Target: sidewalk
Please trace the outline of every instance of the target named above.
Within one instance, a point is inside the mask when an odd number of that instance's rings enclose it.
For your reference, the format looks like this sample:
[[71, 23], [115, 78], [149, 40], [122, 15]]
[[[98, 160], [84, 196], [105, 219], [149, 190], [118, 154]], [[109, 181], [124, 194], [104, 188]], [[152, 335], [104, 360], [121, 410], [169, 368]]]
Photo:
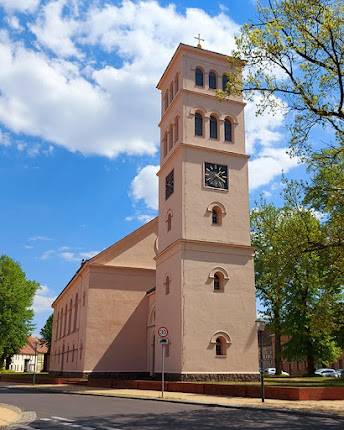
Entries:
[[0, 403], [0, 428], [2, 428], [12, 424], [18, 421], [21, 417], [21, 412], [18, 408]]
[[168, 401], [195, 404], [200, 404], [224, 407], [237, 407], [254, 408], [271, 409], [289, 411], [298, 411], [308, 413], [318, 413], [339, 415], [344, 417], [344, 401], [330, 401], [326, 400], [318, 401], [290, 401], [267, 399], [262, 403], [260, 399], [252, 398], [228, 397], [204, 395], [176, 392], [165, 392], [163, 398], [161, 398], [161, 391], [145, 390], [100, 388], [64, 385], [37, 385], [35, 386], [23, 384], [14, 387], [21, 388], [28, 387], [43, 390], [73, 394], [102, 396], [150, 400]]

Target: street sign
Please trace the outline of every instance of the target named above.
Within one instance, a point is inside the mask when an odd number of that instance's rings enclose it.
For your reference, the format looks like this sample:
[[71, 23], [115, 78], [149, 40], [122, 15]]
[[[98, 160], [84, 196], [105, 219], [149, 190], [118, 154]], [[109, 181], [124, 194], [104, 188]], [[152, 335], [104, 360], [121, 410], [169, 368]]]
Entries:
[[169, 343], [169, 340], [166, 338], [162, 338], [164, 339], [159, 339], [159, 343], [163, 345], [165, 345]]
[[168, 329], [165, 327], [160, 327], [158, 330], [158, 335], [163, 338], [166, 337], [167, 337], [168, 333]]

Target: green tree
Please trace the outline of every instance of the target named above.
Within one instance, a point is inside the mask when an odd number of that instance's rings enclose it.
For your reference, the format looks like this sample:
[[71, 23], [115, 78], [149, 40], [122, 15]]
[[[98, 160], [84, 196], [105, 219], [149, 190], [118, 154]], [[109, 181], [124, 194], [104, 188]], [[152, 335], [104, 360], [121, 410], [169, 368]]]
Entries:
[[286, 289], [284, 333], [289, 336], [289, 341], [284, 347], [283, 354], [289, 359], [306, 359], [309, 374], [313, 374], [316, 364], [323, 365], [328, 365], [337, 359], [340, 353], [335, 334], [339, 324], [337, 315], [338, 305], [342, 299], [341, 292], [341, 287], [336, 271], [328, 258], [329, 254], [321, 254], [316, 250], [309, 250], [309, 243], [320, 243], [324, 235], [323, 226], [311, 212], [303, 208], [292, 210], [292, 215], [288, 221], [286, 227], [290, 233], [289, 240], [295, 244], [295, 249], [290, 255], [290, 277], [288, 281], [288, 288]]
[[18, 263], [4, 255], [0, 257], [0, 364], [5, 363], [8, 367], [10, 358], [27, 342], [27, 336], [31, 334], [33, 328], [32, 321], [33, 316], [32, 305], [34, 296], [36, 291], [39, 286], [37, 282], [28, 280], [25, 274]]
[[252, 243], [255, 248], [255, 271], [257, 296], [260, 300], [265, 309], [264, 313], [267, 318], [269, 323], [269, 327], [275, 335], [274, 340], [276, 374], [281, 374], [281, 364], [282, 356], [281, 337], [283, 332], [284, 316], [284, 308], [289, 271], [289, 261], [287, 236], [284, 235], [284, 223], [286, 215], [283, 210], [262, 202], [259, 206], [251, 212], [251, 221]]
[[[280, 209], [263, 203], [251, 213], [252, 243], [256, 248], [255, 266], [257, 295], [263, 304], [270, 323], [270, 327], [275, 334], [275, 365], [277, 374], [281, 371], [280, 364], [282, 355], [292, 360], [297, 359], [307, 359], [309, 373], [313, 374], [316, 363], [332, 363], [338, 356], [340, 349], [338, 345], [341, 333], [341, 323], [338, 317], [338, 310], [343, 302], [342, 289], [335, 265], [331, 264], [332, 254], [326, 250], [321, 256], [318, 249], [310, 249], [308, 245], [322, 243], [325, 233], [319, 220], [307, 208], [287, 205]], [[281, 334], [288, 335], [289, 341], [281, 347]], [[288, 189], [290, 196], [294, 194]]]
[[[268, 108], [274, 110], [278, 104], [277, 95], [285, 102], [288, 110], [292, 113], [290, 117], [291, 143], [298, 153], [308, 157], [310, 133], [315, 126], [321, 126], [334, 133], [334, 141], [327, 147], [336, 147], [336, 142], [343, 145], [344, 121], [344, 3], [336, 0], [268, 0], [264, 5], [258, 4], [258, 17], [257, 22], [243, 25], [241, 33], [237, 38], [237, 50], [230, 62], [227, 88], [223, 96], [244, 93], [249, 100], [257, 94], [261, 95], [258, 112]], [[238, 59], [244, 59], [246, 63], [246, 74], [243, 82], [235, 71]]]
[[44, 326], [40, 331], [41, 339], [47, 346], [49, 351], [50, 351], [52, 336], [52, 330], [53, 318], [53, 314], [51, 314], [48, 318]]

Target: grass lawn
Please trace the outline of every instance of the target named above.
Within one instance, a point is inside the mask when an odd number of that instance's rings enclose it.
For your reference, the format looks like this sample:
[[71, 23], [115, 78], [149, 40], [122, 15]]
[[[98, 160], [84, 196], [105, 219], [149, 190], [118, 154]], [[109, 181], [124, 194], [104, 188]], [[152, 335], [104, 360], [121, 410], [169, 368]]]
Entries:
[[267, 385], [275, 386], [296, 387], [317, 387], [338, 386], [344, 386], [344, 378], [317, 377], [266, 377], [265, 380]]

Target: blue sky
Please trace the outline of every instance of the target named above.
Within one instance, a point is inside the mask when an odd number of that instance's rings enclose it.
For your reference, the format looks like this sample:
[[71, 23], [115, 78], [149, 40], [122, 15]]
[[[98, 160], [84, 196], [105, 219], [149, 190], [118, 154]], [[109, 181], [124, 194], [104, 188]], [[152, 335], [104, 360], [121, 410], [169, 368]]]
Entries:
[[[229, 54], [234, 46], [234, 37], [241, 24], [255, 16], [254, 0], [234, 0], [220, 3], [205, 1], [168, 1], [36, 0], [0, 0], [0, 254], [6, 254], [20, 262], [27, 276], [43, 285], [34, 302], [36, 333], [49, 315], [51, 301], [65, 285], [79, 266], [82, 258], [88, 258], [156, 215], [157, 203], [156, 196], [159, 136], [158, 126], [160, 102], [155, 85], [179, 42], [194, 44], [194, 36], [201, 32], [205, 40], [204, 47]], [[282, 169], [288, 177], [304, 177], [304, 168], [286, 154], [288, 136], [283, 115], [255, 117], [253, 103], [246, 107], [247, 148], [250, 155], [250, 197], [252, 206], [260, 194], [277, 203], [281, 191], [280, 177]]]

